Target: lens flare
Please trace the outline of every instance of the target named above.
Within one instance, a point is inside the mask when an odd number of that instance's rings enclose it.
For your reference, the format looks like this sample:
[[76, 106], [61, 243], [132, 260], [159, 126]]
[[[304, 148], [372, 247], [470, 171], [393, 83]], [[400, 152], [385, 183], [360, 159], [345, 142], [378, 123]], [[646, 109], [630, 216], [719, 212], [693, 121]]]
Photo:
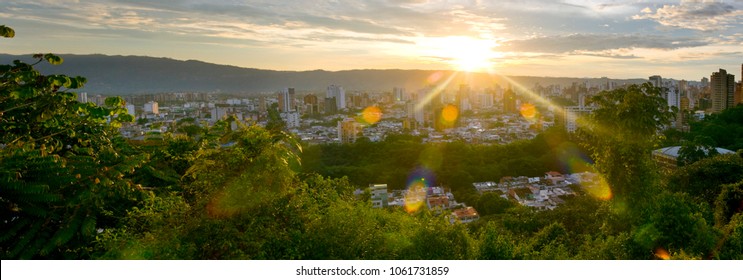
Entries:
[[661, 247], [660, 247], [656, 249], [655, 248], [654, 255], [660, 259], [664, 260], [668, 260], [672, 257], [670, 257], [670, 253], [668, 251]]
[[438, 71], [433, 73], [427, 78], [427, 82], [430, 84], [434, 84], [438, 82], [443, 76], [443, 73], [440, 71]]
[[404, 200], [404, 208], [406, 212], [411, 213], [417, 212], [424, 204], [426, 195], [426, 191], [427, 187], [423, 178], [415, 181], [408, 185]]
[[537, 116], [537, 109], [533, 104], [529, 103], [525, 103], [520, 106], [519, 110], [521, 115], [528, 120], [531, 121], [535, 120]]
[[457, 107], [453, 105], [449, 104], [442, 108], [440, 121], [443, 126], [453, 126], [457, 119], [459, 114], [459, 111]]
[[577, 145], [571, 142], [563, 142], [555, 148], [555, 153], [560, 167], [568, 173], [573, 174], [580, 173], [582, 178], [580, 185], [585, 192], [594, 197], [603, 200], [610, 200], [613, 196], [610, 185], [603, 175], [596, 170], [588, 156], [581, 152]]
[[560, 167], [568, 173], [594, 172], [596, 170], [590, 166], [590, 160], [588, 156], [581, 152], [577, 145], [571, 142], [564, 142], [556, 146], [555, 151]]
[[608, 183], [604, 177], [596, 172], [596, 178], [593, 180], [583, 184], [583, 189], [590, 195], [596, 198], [603, 200], [610, 200], [613, 196], [611, 189]]
[[426, 196], [430, 186], [436, 185], [433, 172], [428, 169], [422, 167], [418, 167], [409, 175], [408, 179], [407, 188], [404, 200], [405, 205], [404, 206], [405, 211], [409, 213], [413, 213], [419, 210], [425, 203]]
[[382, 117], [382, 112], [380, 108], [376, 106], [369, 106], [364, 109], [361, 114], [361, 118], [360, 122], [367, 125], [371, 125], [376, 123], [380, 121]]

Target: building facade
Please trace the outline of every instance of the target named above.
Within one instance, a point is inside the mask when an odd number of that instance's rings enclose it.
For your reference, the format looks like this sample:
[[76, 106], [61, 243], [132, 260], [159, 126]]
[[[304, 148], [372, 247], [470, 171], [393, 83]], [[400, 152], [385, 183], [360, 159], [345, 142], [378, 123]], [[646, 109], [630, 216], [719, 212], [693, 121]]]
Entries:
[[346, 118], [343, 120], [338, 122], [337, 129], [338, 127], [338, 137], [341, 143], [353, 143], [357, 140], [360, 129], [359, 125], [354, 118]]
[[715, 113], [720, 112], [726, 109], [734, 107], [734, 96], [735, 86], [734, 75], [727, 73], [725, 69], [719, 69], [719, 72], [713, 72], [710, 78], [711, 102], [711, 111]]

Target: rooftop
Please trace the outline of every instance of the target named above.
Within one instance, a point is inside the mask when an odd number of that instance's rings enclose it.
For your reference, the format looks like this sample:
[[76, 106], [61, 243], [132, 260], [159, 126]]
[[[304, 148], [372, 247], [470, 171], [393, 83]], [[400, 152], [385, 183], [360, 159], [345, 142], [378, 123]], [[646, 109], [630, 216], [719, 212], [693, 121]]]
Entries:
[[[673, 157], [675, 158], [679, 156], [679, 153], [681, 146], [671, 146], [655, 150], [654, 151], [653, 153], [657, 153]], [[719, 154], [731, 154], [736, 152], [730, 150], [718, 147], [716, 148], [715, 148]]]

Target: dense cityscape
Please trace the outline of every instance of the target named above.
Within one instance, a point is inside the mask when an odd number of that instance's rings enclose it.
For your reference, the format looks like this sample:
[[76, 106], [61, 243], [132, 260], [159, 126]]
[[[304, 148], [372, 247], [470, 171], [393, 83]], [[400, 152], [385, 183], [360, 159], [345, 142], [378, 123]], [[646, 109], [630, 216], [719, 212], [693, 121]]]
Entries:
[[[168, 131], [179, 133], [177, 124], [183, 124], [184, 119], [195, 125], [210, 124], [230, 116], [239, 121], [265, 125], [269, 118], [268, 109], [276, 110], [288, 129], [307, 143], [314, 144], [335, 142], [344, 143], [354, 142], [358, 137], [365, 137], [372, 141], [380, 141], [388, 134], [406, 133], [424, 136], [425, 142], [441, 142], [461, 140], [471, 143], [491, 143], [506, 144], [516, 140], [531, 139], [542, 130], [555, 126], [564, 127], [567, 132], [575, 132], [577, 118], [582, 114], [590, 113], [593, 107], [585, 101], [602, 91], [611, 90], [624, 86], [612, 82], [593, 84], [575, 83], [569, 86], [536, 84], [528, 88], [520, 85], [495, 86], [487, 89], [473, 89], [463, 83], [455, 90], [447, 90], [447, 85], [436, 85], [412, 91], [397, 87], [385, 92], [348, 92], [340, 85], [329, 85], [325, 93], [308, 92], [300, 95], [297, 89], [289, 87], [258, 96], [245, 97], [202, 93], [170, 93], [124, 96], [128, 113], [137, 117], [137, 123], [126, 127], [121, 131], [129, 138], [144, 139], [147, 133], [157, 135]], [[648, 82], [668, 90], [663, 95], [669, 107], [676, 108], [677, 116], [671, 127], [688, 130], [688, 118], [704, 119], [705, 114], [718, 113], [741, 102], [740, 83], [723, 68], [707, 77], [694, 81], [664, 79], [658, 75], [649, 76]], [[98, 95], [89, 99], [86, 92], [77, 97], [80, 102], [93, 102], [102, 106], [105, 97]]]
[[[384, 140], [386, 135], [408, 134], [421, 137], [424, 143], [461, 142], [472, 144], [508, 144], [515, 141], [532, 139], [549, 128], [556, 127], [569, 133], [575, 133], [581, 115], [590, 114], [596, 107], [588, 102], [593, 95], [627, 86], [608, 81], [600, 84], [574, 83], [570, 86], [534, 84], [531, 88], [495, 85], [494, 88], [474, 89], [463, 83], [456, 90], [447, 90], [447, 85], [436, 85], [410, 92], [400, 86], [386, 92], [370, 92], [347, 91], [340, 85], [329, 85], [325, 93], [308, 92], [298, 95], [296, 88], [283, 88], [275, 93], [259, 94], [249, 98], [220, 94], [198, 93], [168, 93], [125, 96], [127, 112], [138, 120], [123, 126], [120, 133], [127, 138], [139, 141], [161, 139], [166, 134], [175, 136], [193, 133], [195, 127], [214, 125], [217, 121], [229, 119], [234, 130], [237, 122], [258, 124], [265, 127], [271, 118], [269, 111], [280, 118], [283, 127], [307, 145], [335, 143], [349, 144], [363, 137], [367, 141], [378, 142]], [[740, 82], [735, 83], [735, 77], [723, 68], [697, 81], [664, 79], [659, 75], [649, 76], [647, 83], [664, 89], [663, 98], [675, 116], [668, 128], [689, 131], [689, 119], [701, 121], [706, 115], [720, 112], [742, 102]], [[549, 171], [543, 177], [528, 178], [520, 174], [509, 174], [520, 178], [512, 184], [504, 177], [500, 184], [493, 182], [476, 182], [472, 186], [480, 192], [497, 191], [502, 198], [514, 200], [520, 204], [542, 210], [553, 209], [563, 202], [560, 196], [576, 195], [567, 185], [593, 187], [599, 182], [594, 173], [565, 174], [568, 178], [555, 171]], [[476, 209], [456, 201], [451, 192], [444, 192], [440, 185], [436, 191], [417, 193], [407, 193], [402, 190], [387, 190], [387, 185], [369, 179], [373, 207], [404, 207], [406, 201], [411, 199], [425, 201], [428, 208], [459, 209], [470, 209], [466, 215], [453, 210], [454, 217], [468, 222], [479, 216]], [[675, 167], [679, 147], [665, 147], [655, 152], [654, 157], [662, 164], [668, 162]], [[103, 106], [104, 96], [97, 95], [89, 100], [86, 92], [78, 96], [79, 103], [91, 101]], [[584, 176], [592, 177], [591, 184], [582, 183]], [[718, 148], [718, 153], [734, 153], [734, 151]], [[444, 197], [447, 201], [437, 203], [430, 202]], [[357, 188], [357, 195], [363, 191]]]
[[[483, 275], [540, 279], [564, 275], [575, 279], [665, 277], [674, 278], [737, 275], [735, 260], [743, 260], [743, 63], [741, 59], [743, 1], [618, 2], [590, 1], [286, 1], [118, 1], [31, 1], [9, 0], [0, 7], [0, 255], [3, 279], [65, 277], [81, 279], [116, 276], [131, 278], [171, 277], [180, 279], [237, 277], [258, 278], [304, 278], [318, 276], [424, 277], [446, 279], [477, 278]], [[587, 264], [585, 260], [684, 260], [680, 262], [599, 262]], [[173, 262], [102, 262], [98, 260], [177, 260]], [[191, 262], [185, 260], [235, 260], [239, 262]], [[461, 260], [512, 260], [508, 262], [465, 262]], [[569, 260], [578, 262], [530, 262], [534, 260]]]

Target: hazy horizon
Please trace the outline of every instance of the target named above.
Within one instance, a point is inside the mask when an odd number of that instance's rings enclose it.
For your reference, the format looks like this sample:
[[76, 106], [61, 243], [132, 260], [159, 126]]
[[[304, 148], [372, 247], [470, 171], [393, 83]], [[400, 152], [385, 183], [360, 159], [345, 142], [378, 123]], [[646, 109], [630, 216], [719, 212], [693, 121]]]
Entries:
[[[96, 56], [119, 57], [132, 57], [162, 59], [166, 59], [181, 62], [193, 61], [227, 67], [235, 67], [243, 69], [251, 69], [264, 71], [287, 72], [295, 72], [293, 73], [320, 71], [332, 73], [351, 71], [429, 71], [452, 72], [459, 72], [465, 74], [485, 75], [490, 73], [482, 71], [460, 71], [452, 69], [426, 69], [404, 68], [358, 68], [331, 70], [319, 68], [318, 69], [296, 70], [284, 70], [235, 65], [236, 64], [228, 64], [218, 63], [196, 59], [183, 59], [171, 57], [162, 57], [142, 55], [103, 54], [101, 53], [53, 53], [63, 58], [71, 56]], [[555, 79], [598, 79], [607, 78], [611, 80], [627, 80], [646, 79], [651, 73], [640, 74], [636, 77], [621, 78], [608, 76], [556, 76], [534, 75], [502, 75], [512, 77], [525, 77]], [[17, 54], [9, 53], [0, 53], [0, 55], [17, 56], [27, 56], [29, 61], [33, 60], [32, 57], [35, 53], [21, 53]], [[663, 79], [682, 80], [681, 78], [662, 76]], [[736, 74], [735, 70], [726, 69], [728, 73]], [[686, 81], [699, 82], [700, 79]], [[737, 80], [739, 80], [739, 75], [735, 75]], [[9, 63], [7, 60], [1, 63]], [[716, 72], [718, 69], [709, 71]], [[709, 78], [708, 75], [703, 77]]]
[[332, 2], [290, 1], [277, 4], [270, 1], [240, 1], [214, 3], [207, 1], [127, 1], [123, 0], [71, 1], [12, 1], [0, 8], [0, 18], [4, 24], [16, 30], [16, 38], [2, 41], [3, 51], [10, 54], [37, 53], [131, 55], [193, 60], [240, 67], [286, 71], [377, 69], [405, 69], [474, 71], [508, 76], [641, 78], [652, 75], [690, 80], [698, 80], [721, 68], [737, 74], [741, 63], [743, 40], [743, 1], [682, 1], [673, 3], [654, 1], [623, 3], [600, 1], [499, 1], [495, 3], [480, 1], [369, 1], [336, 3]]

